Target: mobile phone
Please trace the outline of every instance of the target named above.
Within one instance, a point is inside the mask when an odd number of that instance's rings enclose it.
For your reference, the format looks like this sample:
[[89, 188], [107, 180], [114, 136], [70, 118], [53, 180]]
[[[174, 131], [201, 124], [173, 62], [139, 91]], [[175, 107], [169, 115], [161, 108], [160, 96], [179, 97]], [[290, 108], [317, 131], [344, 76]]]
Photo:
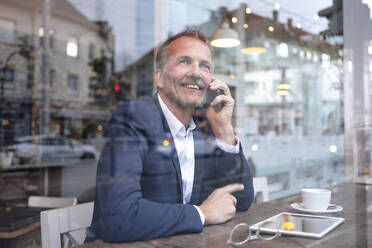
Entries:
[[[207, 90], [206, 101], [208, 107], [210, 104], [217, 96], [222, 94], [222, 91], [220, 89], [214, 90], [207, 89], [209, 90]], [[223, 108], [223, 104], [224, 103], [220, 102], [214, 106], [214, 109], [218, 111], [222, 109]]]

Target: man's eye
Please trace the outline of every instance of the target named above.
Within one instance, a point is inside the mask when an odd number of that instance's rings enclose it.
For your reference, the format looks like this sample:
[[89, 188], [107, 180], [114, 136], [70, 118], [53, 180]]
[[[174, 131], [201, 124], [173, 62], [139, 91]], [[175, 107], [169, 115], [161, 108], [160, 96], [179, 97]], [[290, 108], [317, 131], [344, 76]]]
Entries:
[[186, 59], [182, 59], [182, 61], [181, 59], [179, 63], [182, 64], [188, 64], [189, 61]]
[[210, 67], [211, 69], [210, 65], [206, 64], [202, 64], [201, 67], [206, 69], [210, 71]]

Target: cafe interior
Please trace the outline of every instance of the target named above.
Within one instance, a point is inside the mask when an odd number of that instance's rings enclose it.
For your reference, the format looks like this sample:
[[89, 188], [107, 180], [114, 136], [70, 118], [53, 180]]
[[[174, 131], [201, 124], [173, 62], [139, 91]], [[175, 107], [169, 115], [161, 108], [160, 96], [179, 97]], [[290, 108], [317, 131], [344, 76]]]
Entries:
[[[124, 0], [0, 0], [0, 248], [70, 247], [247, 247], [251, 245], [259, 247], [372, 247], [372, 136], [372, 39], [372, 0], [321, 0], [305, 1], [283, 0]], [[200, 31], [208, 37], [213, 48], [213, 75], [227, 84], [235, 101], [232, 119], [234, 131], [249, 164], [254, 186], [254, 201], [246, 212], [237, 212], [234, 218], [224, 224], [205, 226], [199, 234], [182, 234], [143, 241], [112, 243], [101, 240], [83, 244], [92, 221], [95, 196], [97, 169], [106, 140], [106, 129], [112, 115], [121, 107], [141, 97], [153, 95], [156, 90], [154, 75], [156, 48], [170, 37], [187, 29]], [[203, 130], [209, 132], [206, 113], [200, 108], [195, 112]], [[162, 142], [159, 151], [170, 144]]]

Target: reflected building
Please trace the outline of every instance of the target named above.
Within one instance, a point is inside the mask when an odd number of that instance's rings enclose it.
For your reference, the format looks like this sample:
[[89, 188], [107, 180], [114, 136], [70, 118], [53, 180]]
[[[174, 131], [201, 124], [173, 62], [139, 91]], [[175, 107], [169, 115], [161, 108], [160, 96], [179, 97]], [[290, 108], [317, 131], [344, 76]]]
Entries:
[[[301, 26], [293, 24], [292, 18], [280, 24], [278, 11], [273, 11], [271, 19], [247, 11], [248, 5], [242, 4], [239, 8], [230, 11], [223, 7], [212, 13], [208, 21], [195, 25], [189, 25], [188, 28], [200, 30], [211, 37], [224, 19], [229, 20], [229, 25], [239, 33], [241, 46], [234, 48], [215, 48], [214, 60], [215, 64], [215, 76], [228, 83], [236, 102], [234, 117], [236, 131], [242, 142], [245, 153], [255, 164], [257, 176], [267, 176], [272, 199], [294, 193], [304, 187], [320, 187], [324, 185], [335, 184], [343, 180], [343, 85], [341, 80], [343, 73], [342, 54], [339, 46], [305, 30]], [[154, 88], [154, 48], [119, 74], [128, 75], [133, 99], [143, 95], [152, 95]]]
[[[29, 195], [78, 197], [80, 203], [93, 200], [98, 157], [106, 140], [102, 135], [112, 112], [131, 101], [154, 93], [154, 57], [156, 47], [169, 37], [188, 28], [199, 30], [211, 38], [225, 20], [238, 35], [241, 45], [230, 48], [214, 48], [214, 76], [227, 83], [235, 100], [233, 119], [234, 129], [245, 155], [252, 166], [251, 171], [254, 176], [267, 178], [270, 200], [299, 193], [301, 189], [330, 187], [354, 179], [355, 183], [372, 184], [372, 122], [371, 118], [372, 84], [372, 1], [365, 0], [294, 1], [247, 1], [215, 0], [127, 0], [123, 1], [91, 0], [0, 0], [0, 189], [0, 203], [25, 204]], [[206, 121], [205, 108], [196, 108], [195, 115], [200, 120], [200, 131], [212, 132]], [[51, 6], [50, 17], [43, 5], [49, 2]], [[49, 17], [49, 25], [44, 26], [44, 17]], [[364, 199], [366, 194], [359, 194]]]
[[[28, 1], [16, 0], [1, 0], [0, 19], [0, 49], [2, 96], [1, 113], [3, 125], [4, 144], [11, 144], [14, 138], [29, 135], [35, 135], [42, 132], [42, 117], [45, 107], [49, 109], [47, 113], [50, 120], [49, 129], [50, 134], [80, 138], [96, 137], [97, 125], [102, 124], [109, 118], [110, 114], [100, 103], [100, 98], [109, 99], [108, 83], [112, 72], [114, 39], [110, 28], [106, 22], [92, 22], [85, 17], [66, 0], [52, 1], [50, 18], [49, 43], [49, 48], [44, 50], [43, 0]], [[43, 76], [44, 70], [48, 70], [49, 79], [47, 83]], [[104, 76], [97, 76], [100, 66], [104, 68]], [[43, 63], [43, 54], [48, 54], [48, 64]], [[46, 106], [46, 97], [51, 105]]]
[[[245, 130], [249, 133], [254, 133], [264, 135], [273, 131], [275, 135], [288, 134], [312, 135], [333, 134], [339, 134], [343, 132], [342, 126], [343, 110], [340, 101], [342, 97], [342, 83], [340, 79], [342, 64], [340, 47], [331, 44], [314, 34], [309, 33], [293, 24], [290, 18], [287, 23], [279, 23], [278, 11], [274, 11], [271, 19], [252, 13], [246, 14], [247, 5], [242, 4], [238, 10], [229, 11], [224, 7], [212, 13], [209, 22], [187, 27], [199, 29], [211, 37], [219, 27], [219, 23], [225, 18], [229, 20], [236, 16], [237, 23], [230, 22], [230, 26], [237, 30], [242, 41], [241, 47], [227, 49], [215, 48], [215, 74], [226, 79], [232, 88], [239, 86], [238, 92], [242, 92], [242, 97], [238, 111], [243, 116], [252, 117], [257, 110], [261, 116], [268, 115], [272, 118], [258, 120], [257, 130]], [[153, 70], [154, 50], [151, 50], [133, 64], [123, 71], [132, 76], [130, 82], [132, 90], [132, 99], [145, 95], [150, 95], [153, 91]], [[249, 110], [249, 106], [255, 106], [254, 110]], [[240, 124], [244, 126], [244, 119]]]
[[279, 12], [274, 10], [270, 19], [250, 12], [247, 5], [242, 4], [239, 8], [222, 15], [228, 20], [231, 27], [238, 31], [241, 44], [239, 48], [215, 49], [215, 70], [218, 75], [222, 75], [237, 86], [236, 107], [237, 132], [240, 137], [246, 137], [242, 142], [246, 154], [255, 163], [257, 176], [267, 176], [271, 199], [294, 193], [305, 187], [317, 187], [342, 182], [344, 173], [343, 156], [343, 86], [342, 82], [343, 68], [341, 48], [314, 34], [308, 32], [289, 18], [286, 23], [279, 23]]
[[[341, 134], [343, 129], [335, 123], [342, 123], [342, 110], [340, 105], [341, 93], [341, 83], [339, 79], [342, 63], [338, 46], [333, 45], [313, 34], [307, 32], [300, 27], [294, 26], [290, 18], [287, 23], [278, 23], [278, 11], [274, 11], [271, 19], [251, 13], [246, 13], [247, 5], [243, 5], [237, 10], [224, 14], [229, 21], [236, 17], [236, 23], [230, 21], [230, 26], [239, 32], [241, 47], [233, 49], [215, 48], [215, 72], [239, 81], [241, 95], [238, 112], [252, 122], [252, 118], [257, 117], [257, 124], [245, 129], [246, 134], [266, 135], [271, 132], [275, 135], [321, 135], [325, 133]], [[244, 126], [245, 120], [239, 122]]]

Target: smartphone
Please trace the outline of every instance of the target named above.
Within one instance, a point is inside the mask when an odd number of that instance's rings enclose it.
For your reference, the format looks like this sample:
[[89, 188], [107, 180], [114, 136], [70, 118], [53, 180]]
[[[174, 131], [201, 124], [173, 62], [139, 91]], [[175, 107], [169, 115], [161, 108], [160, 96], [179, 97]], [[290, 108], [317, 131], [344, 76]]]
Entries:
[[[214, 90], [207, 89], [209, 90], [207, 90], [206, 101], [208, 107], [210, 104], [214, 99], [216, 97], [221, 94], [222, 94], [222, 91], [220, 89]], [[214, 109], [218, 111], [222, 109], [223, 105], [223, 103], [221, 102], [217, 104], [214, 107]]]

